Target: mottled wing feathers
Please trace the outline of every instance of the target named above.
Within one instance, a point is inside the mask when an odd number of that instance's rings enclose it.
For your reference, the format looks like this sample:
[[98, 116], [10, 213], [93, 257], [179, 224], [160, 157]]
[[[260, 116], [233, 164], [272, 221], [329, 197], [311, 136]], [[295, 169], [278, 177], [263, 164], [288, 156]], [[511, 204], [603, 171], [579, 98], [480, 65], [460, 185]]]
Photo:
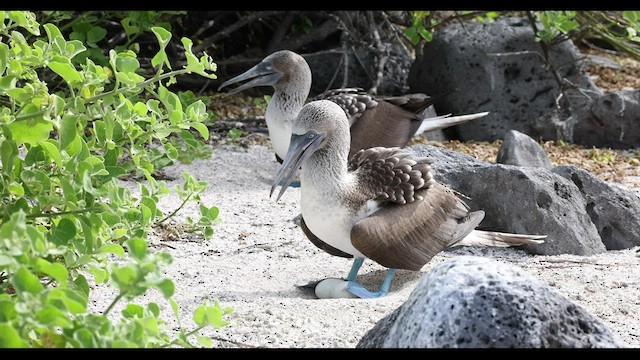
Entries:
[[407, 111], [414, 113], [420, 113], [427, 108], [446, 96], [447, 96], [454, 91], [449, 91], [442, 94], [434, 96], [430, 96], [420, 93], [407, 94], [398, 96], [379, 96], [375, 99], [379, 101], [385, 101], [402, 108]]
[[430, 186], [416, 191], [416, 196], [421, 196], [423, 200], [405, 204], [388, 204], [380, 210], [356, 223], [351, 230], [351, 242], [361, 252], [369, 258], [386, 267], [413, 270], [419, 270], [434, 256], [471, 232], [483, 218], [484, 213], [480, 212], [468, 213], [469, 207], [449, 189], [440, 183], [435, 183]]
[[398, 148], [375, 147], [361, 150], [351, 157], [348, 164], [349, 171], [354, 171], [360, 184], [359, 189], [373, 200], [401, 204], [410, 203], [421, 198], [416, 192], [420, 189], [427, 188], [435, 183], [431, 171], [431, 164], [434, 160], [428, 157], [416, 159], [411, 158], [409, 153], [405, 152]]
[[368, 94], [359, 88], [343, 88], [329, 90], [315, 97], [314, 101], [323, 99], [332, 101], [341, 106], [349, 118], [351, 137], [350, 157], [359, 149], [365, 149], [377, 146], [390, 147], [404, 147], [416, 133], [422, 123], [422, 111], [442, 97], [448, 94], [432, 97], [419, 93], [396, 96], [375, 96]]
[[337, 89], [329, 90], [315, 97], [314, 100], [329, 100], [337, 104], [343, 108], [349, 120], [350, 125], [363, 114], [365, 110], [375, 108], [378, 104], [374, 97], [362, 91], [362, 89], [356, 88], [345, 88], [341, 89]]
[[359, 150], [378, 146], [387, 147], [404, 147], [411, 139], [415, 134], [421, 125], [420, 116], [414, 113], [406, 111], [399, 107], [387, 102], [381, 102], [374, 108], [369, 109], [358, 118], [350, 127], [351, 142], [350, 147], [350, 156]]

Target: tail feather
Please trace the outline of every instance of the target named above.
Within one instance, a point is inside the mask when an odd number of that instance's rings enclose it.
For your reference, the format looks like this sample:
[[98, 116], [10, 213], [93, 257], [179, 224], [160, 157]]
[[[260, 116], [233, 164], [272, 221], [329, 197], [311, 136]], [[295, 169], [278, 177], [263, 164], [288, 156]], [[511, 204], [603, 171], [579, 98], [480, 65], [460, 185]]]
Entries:
[[518, 246], [532, 244], [540, 244], [545, 242], [542, 240], [548, 236], [544, 235], [517, 234], [478, 230], [474, 230], [458, 242], [450, 245], [451, 246], [467, 246], [500, 247], [505, 247]]
[[468, 121], [486, 116], [490, 112], [483, 112], [479, 113], [455, 116], [451, 117], [450, 114], [432, 117], [425, 118], [422, 122], [415, 135], [418, 135], [426, 132], [443, 129], [451, 126], [460, 124]]

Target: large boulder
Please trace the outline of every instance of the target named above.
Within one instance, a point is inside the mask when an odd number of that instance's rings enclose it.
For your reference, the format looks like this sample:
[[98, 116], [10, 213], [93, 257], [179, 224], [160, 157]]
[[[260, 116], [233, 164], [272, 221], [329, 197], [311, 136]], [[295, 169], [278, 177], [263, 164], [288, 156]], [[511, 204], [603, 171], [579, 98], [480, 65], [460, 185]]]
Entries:
[[395, 311], [381, 320], [365, 334], [356, 347], [361, 348], [612, 348], [627, 347], [623, 342], [615, 338], [608, 328], [599, 319], [546, 284], [517, 266], [482, 257], [470, 256], [460, 256], [435, 266], [429, 273], [425, 274], [407, 300]]
[[617, 250], [640, 246], [640, 199], [635, 192], [601, 180], [586, 170], [572, 165], [564, 165], [553, 168], [553, 172], [560, 175], [573, 182], [586, 199], [586, 210], [592, 222], [596, 227], [603, 243], [608, 250]]
[[[552, 112], [557, 108], [556, 101], [561, 92], [552, 72], [545, 68], [540, 45], [535, 39], [532, 28], [525, 18], [509, 18], [490, 23], [455, 23], [435, 33], [432, 41], [425, 44], [422, 51], [423, 56], [414, 62], [409, 73], [408, 84], [411, 92], [423, 92], [430, 95], [438, 94], [446, 90], [456, 90], [454, 96], [449, 96], [436, 104], [437, 113], [451, 113], [458, 114], [489, 111], [487, 116], [455, 127], [458, 138], [462, 140], [492, 141], [503, 138], [509, 130], [516, 130], [537, 139], [544, 135], [545, 140], [557, 140], [557, 134], [547, 132], [554, 127], [540, 128], [535, 119]], [[599, 94], [603, 93], [592, 82], [578, 61], [583, 56], [573, 43], [568, 40], [551, 47], [550, 58], [557, 68], [560, 76], [579, 86], [583, 92]], [[571, 99], [582, 96], [579, 91], [570, 92]]]
[[534, 133], [538, 134], [545, 139], [561, 139], [572, 143], [579, 144], [589, 147], [596, 147], [622, 149], [635, 148], [640, 146], [640, 90], [611, 91], [605, 94], [591, 92], [573, 93], [571, 106], [567, 109], [557, 109], [536, 119], [533, 123]]
[[591, 255], [607, 251], [587, 211], [587, 202], [580, 190], [573, 182], [544, 168], [528, 167], [487, 163], [467, 155], [434, 146], [420, 144], [408, 148], [417, 156], [430, 156], [436, 159], [433, 166], [435, 179], [471, 198], [466, 200], [472, 210], [483, 209], [486, 214], [484, 220], [480, 223], [480, 227], [501, 231], [524, 234], [544, 234], [548, 236], [543, 244], [527, 245], [521, 247], [529, 253], [552, 255], [565, 253], [581, 255]]

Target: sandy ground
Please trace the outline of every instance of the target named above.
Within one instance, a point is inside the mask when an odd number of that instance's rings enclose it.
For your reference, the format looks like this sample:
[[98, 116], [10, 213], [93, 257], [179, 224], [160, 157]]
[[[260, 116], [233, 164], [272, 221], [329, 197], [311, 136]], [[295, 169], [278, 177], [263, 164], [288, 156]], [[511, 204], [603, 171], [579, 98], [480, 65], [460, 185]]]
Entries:
[[[310, 290], [296, 286], [325, 278], [346, 276], [351, 266], [351, 260], [328, 255], [310, 243], [292, 219], [298, 215], [299, 188], [289, 188], [277, 204], [269, 195], [271, 180], [279, 167], [270, 148], [260, 145], [247, 147], [224, 146], [216, 149], [210, 159], [166, 169], [165, 173], [176, 180], [166, 180], [170, 189], [183, 181], [182, 173], [187, 172], [210, 185], [201, 200], [206, 206], [219, 206], [221, 223], [216, 226], [214, 238], [207, 241], [192, 234], [181, 234], [179, 240], [167, 241], [156, 235], [151, 236], [154, 249], [172, 254], [175, 262], [166, 268], [166, 274], [176, 285], [175, 299], [180, 306], [182, 325], [193, 329], [192, 313], [205, 300], [218, 300], [222, 306], [232, 308], [234, 312], [225, 318], [232, 324], [222, 329], [207, 329], [202, 334], [214, 337], [214, 348], [354, 348], [362, 336], [378, 321], [401, 305], [408, 297], [421, 277], [437, 264], [459, 255], [478, 255], [518, 265], [536, 276], [602, 320], [615, 336], [634, 348], [640, 347], [640, 248], [609, 252], [587, 257], [569, 255], [555, 256], [530, 255], [519, 249], [461, 248], [440, 253], [419, 272], [398, 271], [387, 296], [378, 300], [340, 299], [318, 300]], [[372, 262], [366, 262], [359, 274], [359, 281], [372, 289], [378, 286], [384, 275], [384, 268]], [[116, 295], [110, 287], [99, 285], [92, 292], [92, 306], [95, 311], [103, 311]], [[141, 304], [151, 300], [161, 305], [163, 317], [171, 324], [175, 324], [169, 303], [156, 292], [150, 292], [135, 301]], [[179, 204], [178, 196], [172, 195], [162, 199], [158, 207], [166, 211], [174, 210]], [[179, 213], [178, 220], [187, 216], [197, 217], [196, 206], [192, 204]], [[137, 192], [134, 182], [124, 184]]]

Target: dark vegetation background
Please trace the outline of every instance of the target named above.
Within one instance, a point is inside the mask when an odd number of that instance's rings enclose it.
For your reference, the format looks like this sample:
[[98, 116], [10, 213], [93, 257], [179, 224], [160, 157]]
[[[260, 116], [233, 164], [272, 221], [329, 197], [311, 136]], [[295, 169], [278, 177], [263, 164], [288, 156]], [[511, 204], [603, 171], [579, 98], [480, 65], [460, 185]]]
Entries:
[[[493, 21], [500, 16], [512, 16], [527, 17], [527, 11], [370, 11], [296, 11], [270, 10], [266, 11], [125, 11], [39, 12], [41, 24], [47, 19], [57, 19], [63, 33], [71, 38], [94, 32], [94, 47], [90, 55], [98, 60], [102, 49], [134, 48], [143, 66], [151, 72], [150, 59], [157, 50], [157, 40], [148, 29], [152, 26], [163, 26], [174, 35], [167, 49], [170, 58], [179, 66], [177, 59], [184, 59], [180, 38], [187, 37], [194, 41], [193, 52], [198, 56], [206, 51], [218, 65], [218, 79], [208, 81], [195, 76], [186, 76], [179, 79], [179, 85], [186, 88], [214, 90], [225, 79], [244, 71], [270, 53], [282, 49], [287, 49], [306, 55], [328, 52], [346, 54], [362, 50], [375, 54], [377, 63], [386, 61], [392, 49], [399, 49], [416, 58], [421, 56], [421, 45], [430, 39], [434, 32], [454, 22]], [[636, 43], [625, 42], [626, 32], [622, 25], [627, 22], [620, 11], [578, 11], [576, 15], [577, 26], [572, 26], [566, 34], [561, 33], [552, 40], [558, 42], [570, 37], [578, 46], [620, 50], [638, 56], [640, 52]], [[249, 89], [248, 94], [265, 94], [270, 89]], [[107, 58], [103, 53], [103, 66]], [[348, 84], [348, 78], [341, 82]]]

